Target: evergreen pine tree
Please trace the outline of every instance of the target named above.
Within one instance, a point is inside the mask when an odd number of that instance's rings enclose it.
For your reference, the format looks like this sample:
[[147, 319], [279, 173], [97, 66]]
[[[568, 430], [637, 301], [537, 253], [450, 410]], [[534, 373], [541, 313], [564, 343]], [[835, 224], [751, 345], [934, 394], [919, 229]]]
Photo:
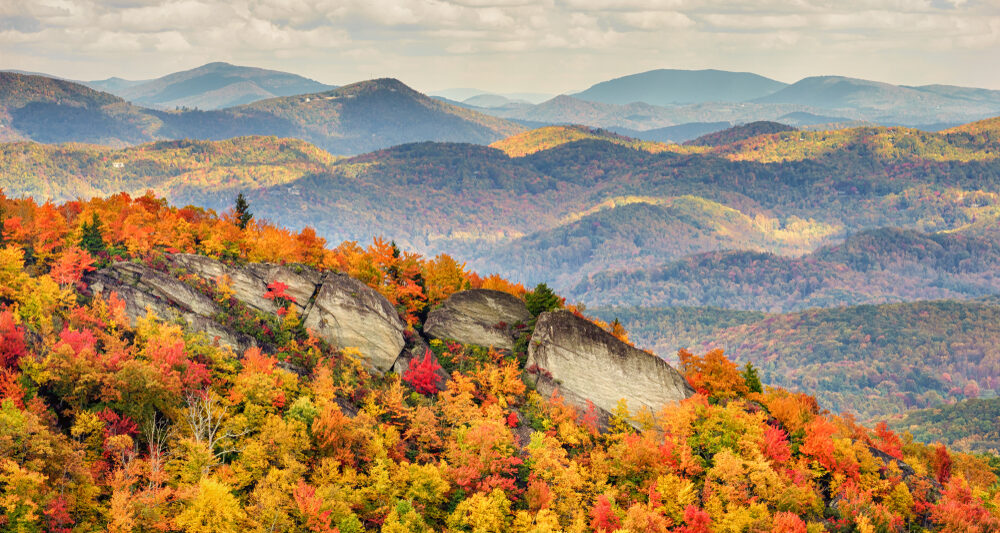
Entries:
[[245, 229], [254, 216], [249, 210], [249, 205], [242, 192], [237, 195], [235, 206], [235, 211], [237, 218], [237, 224], [240, 229]]
[[742, 374], [750, 393], [756, 392], [759, 393], [763, 392], [762, 384], [759, 378], [757, 370], [749, 361], [745, 366]]
[[544, 283], [540, 283], [534, 290], [525, 295], [525, 300], [528, 310], [536, 317], [544, 312], [554, 310], [562, 307], [562, 299], [556, 294]]
[[102, 224], [97, 214], [93, 212], [92, 218], [90, 223], [84, 222], [81, 227], [82, 231], [80, 242], [80, 247], [88, 252], [95, 257], [102, 252], [106, 251], [106, 244], [103, 239], [103, 231]]

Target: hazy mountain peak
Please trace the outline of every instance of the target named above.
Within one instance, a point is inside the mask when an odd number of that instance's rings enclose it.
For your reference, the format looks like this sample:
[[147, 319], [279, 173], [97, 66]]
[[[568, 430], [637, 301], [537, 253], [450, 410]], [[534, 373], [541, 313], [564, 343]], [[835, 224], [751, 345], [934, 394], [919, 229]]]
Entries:
[[658, 69], [621, 77], [599, 83], [573, 96], [581, 99], [605, 103], [622, 104], [641, 102], [653, 105], [674, 105], [713, 102], [743, 102], [770, 94], [786, 86], [784, 83], [755, 74], [743, 72], [732, 72], [713, 69], [698, 70]]
[[156, 79], [136, 82], [114, 78], [88, 83], [93, 87], [108, 91], [133, 102], [147, 106], [160, 108], [191, 107], [203, 109], [218, 109], [244, 104], [271, 97], [320, 92], [334, 87], [295, 74], [260, 68], [234, 65], [224, 62], [212, 62], [194, 68], [169, 74]]

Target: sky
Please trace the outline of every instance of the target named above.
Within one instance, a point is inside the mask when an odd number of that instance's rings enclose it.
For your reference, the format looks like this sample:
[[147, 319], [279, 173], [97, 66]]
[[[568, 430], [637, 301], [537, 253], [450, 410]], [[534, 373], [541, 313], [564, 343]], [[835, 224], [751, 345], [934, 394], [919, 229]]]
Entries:
[[424, 92], [455, 87], [475, 87], [497, 92], [573, 93], [602, 80], [658, 68], [717, 69], [754, 72], [790, 83], [811, 75], [842, 75], [909, 85], [939, 83], [1000, 89], [1000, 0], [300, 0], [0, 0], [0, 69], [21, 69], [88, 81], [114, 76], [143, 80], [217, 61], [288, 71], [336, 85], [377, 77], [395, 77]]

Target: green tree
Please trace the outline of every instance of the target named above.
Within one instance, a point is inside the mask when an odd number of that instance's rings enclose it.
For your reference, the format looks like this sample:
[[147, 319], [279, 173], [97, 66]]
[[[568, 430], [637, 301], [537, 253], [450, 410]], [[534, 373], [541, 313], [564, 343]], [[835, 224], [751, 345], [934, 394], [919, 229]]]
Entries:
[[80, 247], [92, 255], [96, 257], [102, 252], [106, 251], [106, 244], [103, 238], [103, 227], [97, 213], [93, 213], [92, 218], [90, 223], [84, 222], [81, 227], [82, 231], [80, 242]]
[[235, 206], [235, 211], [237, 220], [237, 224], [240, 229], [245, 229], [254, 216], [249, 210], [249, 205], [242, 192], [237, 195]]
[[525, 295], [525, 300], [528, 310], [536, 317], [544, 312], [556, 309], [561, 308], [563, 304], [563, 300], [556, 294], [544, 283], [539, 283], [534, 290]]
[[763, 391], [762, 385], [756, 368], [749, 362], [747, 362], [742, 373], [743, 377], [750, 392], [762, 393]]

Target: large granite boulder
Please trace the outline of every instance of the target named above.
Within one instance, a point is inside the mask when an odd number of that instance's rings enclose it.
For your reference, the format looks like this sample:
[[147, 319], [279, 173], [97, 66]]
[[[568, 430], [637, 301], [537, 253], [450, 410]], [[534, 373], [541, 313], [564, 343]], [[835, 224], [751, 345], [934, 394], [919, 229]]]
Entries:
[[318, 289], [313, 303], [303, 314], [303, 324], [318, 336], [338, 347], [357, 347], [377, 371], [384, 372], [390, 370], [405, 344], [403, 335], [404, 325], [395, 309], [385, 297], [360, 281], [344, 274], [328, 273]]
[[474, 289], [455, 293], [445, 300], [442, 305], [429, 313], [424, 325], [424, 333], [433, 338], [454, 340], [464, 344], [471, 344], [507, 350], [513, 350], [515, 325], [527, 323], [532, 317], [522, 300], [505, 292], [483, 289]]
[[257, 344], [252, 337], [235, 331], [216, 322], [213, 317], [222, 311], [211, 298], [172, 276], [137, 263], [119, 262], [92, 274], [88, 278], [90, 289], [94, 294], [106, 297], [115, 292], [124, 302], [126, 314], [133, 325], [138, 319], [146, 316], [150, 311], [164, 321], [184, 321], [191, 330], [204, 332], [214, 342], [231, 347], [240, 352]]
[[[286, 285], [285, 294], [292, 297], [305, 327], [310, 329], [320, 338], [339, 348], [356, 347], [374, 369], [384, 372], [390, 369], [404, 346], [404, 325], [392, 305], [378, 292], [359, 281], [342, 274], [318, 271], [302, 265], [248, 264], [228, 264], [208, 257], [189, 254], [173, 254], [167, 258], [168, 267], [175, 273], [193, 274], [205, 280], [217, 283], [226, 278], [235, 299], [260, 312], [274, 313], [279, 310], [275, 301], [264, 297], [270, 283], [279, 282]], [[96, 293], [116, 292], [126, 301], [126, 310], [131, 317], [145, 316], [147, 306], [167, 320], [182, 319], [194, 330], [203, 331], [220, 342], [241, 350], [255, 344], [251, 337], [233, 332], [213, 320], [221, 310], [212, 299], [171, 275], [135, 263], [116, 263], [92, 275], [90, 283]]]
[[662, 359], [622, 342], [598, 326], [567, 311], [562, 310], [540, 314], [529, 346], [528, 369], [538, 375], [536, 384], [542, 392], [557, 387], [567, 401], [585, 409], [587, 400], [606, 413], [613, 412], [621, 399], [625, 399], [632, 413], [644, 406], [656, 412], [664, 405], [690, 397], [694, 392], [682, 375]]

